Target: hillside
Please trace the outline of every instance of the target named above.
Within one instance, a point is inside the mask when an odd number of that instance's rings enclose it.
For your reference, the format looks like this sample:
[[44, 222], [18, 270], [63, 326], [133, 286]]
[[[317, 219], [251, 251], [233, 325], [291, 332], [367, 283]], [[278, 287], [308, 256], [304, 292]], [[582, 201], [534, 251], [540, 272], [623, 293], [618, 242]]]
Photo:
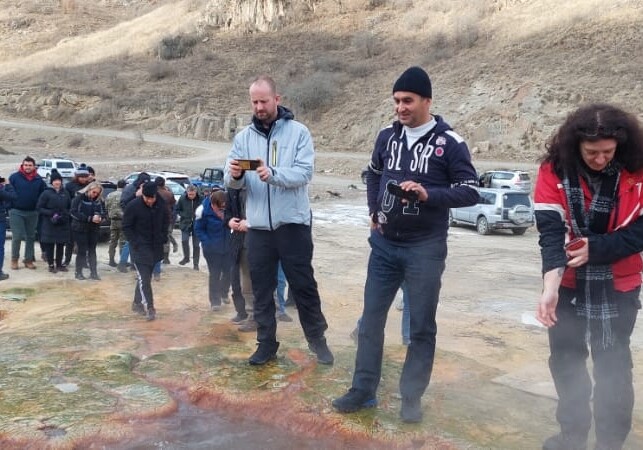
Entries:
[[229, 117], [248, 118], [247, 86], [254, 75], [263, 71], [274, 75], [285, 96], [284, 101], [312, 129], [317, 146], [327, 151], [370, 151], [376, 131], [392, 119], [391, 85], [408, 65], [419, 64], [428, 70], [434, 85], [434, 111], [442, 115], [467, 139], [477, 158], [532, 161], [542, 152], [544, 141], [567, 112], [586, 101], [612, 101], [638, 113], [642, 102], [643, 32], [643, 3], [637, 0], [596, 1], [512, 0], [456, 0], [445, 2], [422, 0], [190, 0], [179, 1], [109, 0], [1, 1], [0, 7], [0, 115], [5, 118], [27, 118], [74, 125], [136, 129], [213, 140], [229, 139]]

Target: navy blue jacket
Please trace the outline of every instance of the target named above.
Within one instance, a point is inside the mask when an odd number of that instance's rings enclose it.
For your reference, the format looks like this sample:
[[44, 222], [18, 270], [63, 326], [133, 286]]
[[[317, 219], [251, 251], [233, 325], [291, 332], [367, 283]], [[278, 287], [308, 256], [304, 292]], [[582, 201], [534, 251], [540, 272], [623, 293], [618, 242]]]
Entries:
[[18, 197], [12, 202], [12, 208], [27, 211], [35, 211], [38, 199], [46, 187], [46, 183], [37, 173], [32, 180], [27, 180], [21, 172], [14, 172], [9, 178], [9, 182], [13, 187]]
[[[468, 206], [476, 203], [479, 196], [477, 190], [477, 174], [471, 162], [471, 158], [466, 142], [439, 116], [434, 116], [437, 124], [413, 145], [412, 149], [407, 148], [403, 125], [398, 121], [379, 132], [369, 165], [369, 175], [367, 179], [367, 193], [369, 212], [380, 226], [380, 230], [385, 238], [402, 242], [412, 242], [435, 238], [446, 238], [448, 227], [448, 208]], [[394, 196], [387, 192], [386, 187], [388, 183], [398, 184], [409, 180], [420, 183], [428, 193], [428, 201], [422, 202], [402, 203], [400, 198]]]

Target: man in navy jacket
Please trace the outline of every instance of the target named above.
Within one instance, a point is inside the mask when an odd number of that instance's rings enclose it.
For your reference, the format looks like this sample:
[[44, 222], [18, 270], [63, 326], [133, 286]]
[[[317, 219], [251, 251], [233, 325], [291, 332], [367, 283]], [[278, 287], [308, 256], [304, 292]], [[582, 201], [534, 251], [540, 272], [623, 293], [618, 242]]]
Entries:
[[16, 193], [16, 198], [12, 203], [12, 207], [9, 212], [12, 234], [11, 265], [12, 270], [17, 270], [19, 266], [20, 246], [24, 239], [25, 243], [24, 266], [30, 269], [36, 269], [34, 246], [38, 217], [36, 207], [39, 196], [46, 189], [46, 183], [37, 173], [35, 160], [29, 156], [23, 159], [20, 169], [9, 177], [9, 181]]
[[371, 217], [370, 254], [364, 298], [364, 306], [358, 337], [358, 346], [352, 388], [343, 396], [333, 401], [333, 405], [339, 412], [351, 412], [376, 405], [376, 391], [380, 380], [386, 318], [392, 302], [402, 282], [406, 283], [410, 312], [410, 341], [400, 381], [402, 400], [401, 417], [404, 422], [419, 422], [422, 418], [420, 399], [429, 383], [434, 357], [437, 328], [435, 317], [447, 251], [448, 208], [474, 205], [478, 198], [476, 174], [466, 143], [440, 116], [431, 114], [432, 94], [430, 78], [420, 67], [411, 67], [402, 74], [393, 87], [393, 97], [398, 121], [379, 132], [369, 167], [367, 190], [368, 205]]

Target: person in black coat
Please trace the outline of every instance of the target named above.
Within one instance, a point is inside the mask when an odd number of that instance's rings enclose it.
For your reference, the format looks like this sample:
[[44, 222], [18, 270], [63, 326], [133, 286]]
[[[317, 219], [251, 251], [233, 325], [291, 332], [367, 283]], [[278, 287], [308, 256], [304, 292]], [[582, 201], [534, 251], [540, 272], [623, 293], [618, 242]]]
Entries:
[[41, 223], [39, 240], [44, 250], [50, 273], [55, 273], [58, 271], [67, 271], [67, 267], [63, 265], [63, 259], [65, 244], [69, 243], [71, 233], [70, 218], [70, 212], [71, 200], [67, 192], [63, 187], [62, 182], [62, 177], [55, 169], [51, 171], [50, 179], [51, 187], [46, 188], [40, 196], [38, 200], [37, 207], [40, 217]]
[[8, 211], [11, 206], [11, 202], [17, 198], [17, 194], [11, 185], [7, 183], [5, 178], [0, 176], [0, 237], [2, 240], [2, 244], [0, 247], [0, 281], [8, 279], [9, 275], [3, 272], [3, 267], [5, 251], [4, 246], [6, 238], [7, 220]]
[[76, 270], [76, 280], [86, 280], [82, 272], [87, 262], [90, 269], [90, 279], [95, 280], [100, 280], [97, 271], [97, 266], [96, 247], [99, 239], [100, 229], [100, 224], [107, 216], [104, 204], [100, 198], [103, 188], [99, 182], [93, 182], [88, 184], [85, 188], [81, 189], [71, 203], [72, 230], [73, 238], [77, 245]]
[[153, 269], [156, 263], [163, 259], [163, 247], [168, 238], [169, 219], [164, 201], [157, 193], [157, 184], [151, 181], [142, 184], [142, 194], [129, 202], [125, 208], [122, 223], [123, 231], [129, 243], [131, 258], [137, 273], [137, 280], [132, 307], [132, 311], [143, 315], [147, 314], [147, 320], [154, 320], [156, 315], [151, 282]]

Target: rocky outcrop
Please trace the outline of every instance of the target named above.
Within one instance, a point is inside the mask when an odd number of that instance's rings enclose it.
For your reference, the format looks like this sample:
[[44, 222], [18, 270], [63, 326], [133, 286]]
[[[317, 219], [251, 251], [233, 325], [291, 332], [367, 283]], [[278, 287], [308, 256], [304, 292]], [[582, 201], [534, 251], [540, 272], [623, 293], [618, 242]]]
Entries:
[[202, 30], [208, 28], [237, 30], [250, 32], [257, 31], [263, 32], [278, 29], [291, 6], [291, 0], [210, 0], [206, 6], [197, 27]]

